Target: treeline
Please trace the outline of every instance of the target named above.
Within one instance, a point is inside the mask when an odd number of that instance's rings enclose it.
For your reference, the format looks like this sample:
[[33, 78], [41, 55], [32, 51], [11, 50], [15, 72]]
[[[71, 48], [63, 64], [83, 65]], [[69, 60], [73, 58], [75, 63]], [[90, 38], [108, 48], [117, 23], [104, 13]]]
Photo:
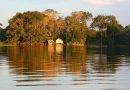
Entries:
[[129, 25], [124, 28], [117, 20], [115, 16], [109, 15], [99, 15], [93, 18], [92, 14], [90, 12], [82, 11], [77, 11], [73, 12], [68, 16], [64, 17], [64, 18], [60, 16], [58, 12], [52, 9], [48, 9], [42, 12], [34, 11], [30, 11], [22, 13], [18, 13], [9, 20], [9, 25], [4, 29], [0, 28], [0, 41], [5, 42], [11, 44], [20, 44], [24, 43], [29, 44], [43, 44], [47, 43], [48, 40], [55, 40], [58, 38], [64, 39], [63, 40], [64, 43], [73, 44], [99, 44], [101, 43], [105, 45], [111, 45], [126, 44], [130, 44], [129, 41], [130, 41], [129, 36], [130, 38], [130, 25]]

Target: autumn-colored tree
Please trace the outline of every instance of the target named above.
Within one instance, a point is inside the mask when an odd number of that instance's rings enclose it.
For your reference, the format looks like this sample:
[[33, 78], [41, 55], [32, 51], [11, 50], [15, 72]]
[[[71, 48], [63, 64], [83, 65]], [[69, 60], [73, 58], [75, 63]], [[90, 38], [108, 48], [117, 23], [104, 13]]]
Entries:
[[48, 9], [42, 12], [42, 13], [52, 19], [57, 19], [58, 17], [58, 12], [52, 9]]
[[20, 41], [21, 42], [28, 42], [32, 43], [39, 42], [43, 42], [47, 39], [48, 35], [48, 31], [44, 28], [44, 21], [47, 16], [39, 12], [35, 11], [36, 12], [26, 12], [22, 14], [23, 13], [17, 13], [11, 20], [10, 18], [9, 25], [7, 28], [7, 37], [8, 37], [7, 41], [12, 43], [16, 43]]
[[[91, 28], [88, 27], [89, 23], [87, 22], [92, 18], [92, 14], [88, 12], [84, 11], [77, 11], [73, 12], [68, 16], [64, 17], [66, 18], [61, 18], [58, 13], [58, 12], [52, 9], [48, 9], [46, 10], [41, 12], [35, 11], [30, 11], [22, 13], [18, 13], [9, 20], [9, 25], [5, 28], [7, 29], [1, 29], [0, 27], [0, 36], [3, 38], [5, 35], [7, 38], [6, 42], [14, 44], [23, 43], [31, 43], [29, 44], [43, 43], [50, 39], [55, 40], [58, 38], [59, 38], [63, 39], [64, 43], [80, 44], [84, 44], [87, 40], [87, 43], [93, 41], [95, 45], [96, 44], [101, 41], [103, 41], [103, 44], [107, 44], [107, 42], [112, 45], [116, 43], [126, 42], [129, 41], [129, 35], [130, 27], [128, 24], [125, 28], [125, 30], [124, 31], [124, 27], [118, 23], [115, 16], [109, 15], [99, 15], [92, 19], [91, 27]], [[4, 39], [1, 40], [5, 40], [5, 37]], [[5, 34], [6, 32], [6, 36]]]
[[71, 16], [67, 16], [65, 20], [66, 24], [66, 29], [67, 37], [67, 41], [71, 43], [84, 44], [86, 40], [87, 23], [88, 21], [92, 16], [89, 12], [82, 11], [78, 11], [80, 12], [72, 12]]
[[[52, 9], [48, 9], [43, 12], [42, 13], [46, 15], [47, 15], [47, 19], [46, 20], [47, 24], [46, 27], [48, 30], [49, 34], [49, 38], [55, 40], [57, 39], [60, 34], [64, 29], [65, 23], [64, 25], [64, 20], [63, 19], [58, 17], [58, 12]], [[44, 21], [44, 23], [45, 23], [45, 22]]]

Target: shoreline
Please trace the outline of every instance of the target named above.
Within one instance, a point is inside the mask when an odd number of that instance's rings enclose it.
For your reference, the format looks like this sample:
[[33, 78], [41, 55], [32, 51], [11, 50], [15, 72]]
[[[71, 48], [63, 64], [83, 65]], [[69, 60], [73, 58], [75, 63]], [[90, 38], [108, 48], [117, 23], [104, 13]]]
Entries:
[[52, 45], [41, 43], [32, 43], [34, 44], [30, 43], [24, 43], [16, 44], [12, 44], [1, 42], [0, 41], [0, 46], [52, 46], [57, 45], [70, 46], [87, 46], [84, 44], [78, 44], [72, 43], [74, 44], [52, 44]]
[[[76, 44], [74, 43], [72, 44], [73, 43], [69, 44], [70, 43], [64, 44], [53, 44], [51, 45], [43, 43], [32, 43], [34, 44], [30, 43], [25, 43], [15, 44], [11, 44], [3, 42], [0, 42], [0, 47], [3, 46], [52, 46], [57, 45], [70, 46], [86, 46], [91, 48], [92, 47], [100, 47], [100, 45], [90, 45], [88, 46], [84, 44]], [[116, 47], [129, 47], [130, 49], [130, 45], [116, 45]], [[108, 47], [108, 45], [102, 45], [102, 47]]]

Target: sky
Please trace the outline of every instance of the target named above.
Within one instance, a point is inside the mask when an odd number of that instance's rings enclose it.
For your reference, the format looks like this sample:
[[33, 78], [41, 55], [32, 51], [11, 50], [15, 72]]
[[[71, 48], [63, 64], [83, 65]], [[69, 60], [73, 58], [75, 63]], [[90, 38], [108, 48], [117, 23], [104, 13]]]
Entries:
[[116, 16], [116, 17], [120, 24], [123, 24], [121, 25], [125, 26], [129, 24], [130, 24], [130, 0], [0, 0], [0, 23], [2, 23], [4, 28], [5, 27], [8, 25], [8, 20], [14, 16], [17, 12], [34, 11], [43, 11], [47, 9], [53, 9], [59, 12], [60, 16], [65, 16], [70, 14], [71, 12], [76, 11], [88, 11], [94, 15], [92, 16], [96, 16], [100, 14], [107, 15], [112, 15]]

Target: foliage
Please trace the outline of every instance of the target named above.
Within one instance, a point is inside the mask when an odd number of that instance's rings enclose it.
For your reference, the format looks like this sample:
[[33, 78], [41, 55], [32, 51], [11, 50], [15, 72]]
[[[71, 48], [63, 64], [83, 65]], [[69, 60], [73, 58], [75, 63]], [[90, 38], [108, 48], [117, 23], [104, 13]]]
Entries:
[[91, 22], [91, 27], [102, 31], [99, 32], [99, 36], [98, 34], [99, 37], [97, 37], [100, 42], [101, 40], [101, 43], [109, 45], [115, 45], [116, 43], [116, 38], [118, 43], [119, 42], [118, 35], [124, 30], [123, 26], [120, 25], [116, 19], [116, 17], [115, 16], [107, 15], [109, 16], [103, 15], [99, 15], [94, 18], [92, 24]]
[[[30, 11], [22, 13], [18, 13], [9, 20], [9, 25], [4, 29], [0, 28], [0, 41], [5, 41], [11, 44], [30, 43], [28, 44], [45, 43], [50, 39], [55, 40], [58, 38], [64, 39], [63, 40], [64, 43], [84, 44], [85, 42], [88, 44], [99, 44], [102, 40], [102, 44], [108, 45], [112, 45], [126, 44], [130, 44], [130, 43], [127, 42], [130, 42], [129, 37], [130, 39], [130, 25], [128, 25], [124, 28], [117, 20], [115, 16], [109, 15], [99, 15], [95, 17], [92, 19], [92, 14], [88, 12], [84, 11], [76, 11], [71, 13], [70, 15], [63, 18], [60, 17], [58, 12], [52, 9], [48, 9], [42, 12], [34, 11]], [[92, 20], [92, 21], [89, 29], [89, 24], [88, 22]]]
[[120, 34], [121, 33], [125, 30], [123, 30], [124, 28], [119, 24], [115, 24], [117, 25], [112, 25], [107, 27], [107, 35], [108, 45], [112, 45], [119, 44], [119, 39], [118, 38]]
[[[6, 39], [6, 31], [0, 27], [0, 41], [5, 41]], [[2, 24], [1, 23], [1, 25], [2, 25]]]
[[125, 28], [125, 30], [130, 30], [130, 25], [127, 25]]
[[125, 45], [123, 44], [128, 45], [130, 44], [130, 29], [128, 24], [125, 28], [125, 30], [119, 34], [117, 38], [118, 40], [118, 44], [122, 44]]
[[92, 16], [89, 12], [81, 11], [77, 12], [72, 12], [71, 16], [67, 16], [65, 20], [66, 24], [66, 28], [67, 38], [67, 42], [74, 43], [79, 43], [84, 44], [86, 41], [87, 36], [86, 33], [88, 28], [87, 27], [87, 23], [88, 21]]
[[106, 29], [108, 26], [114, 25], [118, 23], [118, 21], [117, 21], [115, 16], [107, 16], [103, 15], [100, 15], [96, 16], [93, 20], [93, 21], [91, 25], [92, 28], [98, 28], [100, 30]]

